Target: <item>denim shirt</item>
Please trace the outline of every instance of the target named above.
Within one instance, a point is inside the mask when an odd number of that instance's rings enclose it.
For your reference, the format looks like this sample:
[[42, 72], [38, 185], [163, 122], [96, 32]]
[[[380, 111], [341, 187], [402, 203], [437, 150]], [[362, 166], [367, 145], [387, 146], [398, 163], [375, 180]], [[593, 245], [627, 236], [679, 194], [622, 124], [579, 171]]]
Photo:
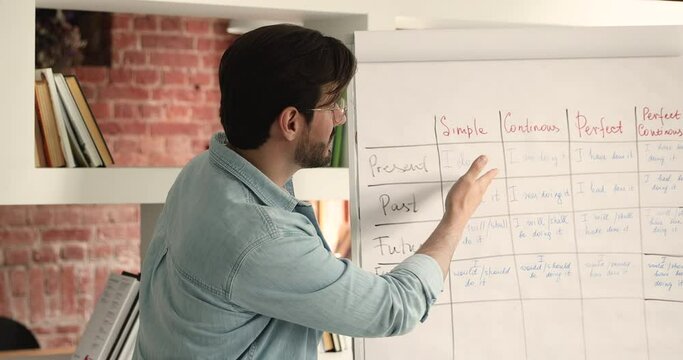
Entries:
[[316, 359], [322, 330], [357, 337], [374, 337], [400, 335], [412, 329], [418, 322], [423, 321], [443, 286], [442, 272], [433, 257], [418, 254], [411, 256], [388, 273], [380, 276], [363, 270], [346, 259], [337, 259], [330, 251], [320, 232], [310, 204], [296, 199], [290, 192], [279, 187], [250, 163], [229, 148], [224, 133], [218, 133], [212, 138], [209, 150], [196, 157], [182, 170], [170, 191], [143, 262], [140, 292], [140, 323], [134, 359]]

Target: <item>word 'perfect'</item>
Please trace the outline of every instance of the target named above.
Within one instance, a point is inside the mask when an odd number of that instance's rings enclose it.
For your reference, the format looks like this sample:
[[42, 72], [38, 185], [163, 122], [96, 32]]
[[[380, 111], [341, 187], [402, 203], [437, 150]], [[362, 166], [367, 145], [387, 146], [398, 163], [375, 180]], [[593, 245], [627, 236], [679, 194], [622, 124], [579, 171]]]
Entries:
[[608, 124], [605, 117], [600, 117], [599, 124], [590, 123], [588, 118], [583, 114], [578, 111], [577, 112], [575, 125], [578, 130], [580, 138], [586, 136], [599, 136], [604, 138], [608, 135], [619, 134], [623, 134], [623, 125], [621, 119], [615, 124]]

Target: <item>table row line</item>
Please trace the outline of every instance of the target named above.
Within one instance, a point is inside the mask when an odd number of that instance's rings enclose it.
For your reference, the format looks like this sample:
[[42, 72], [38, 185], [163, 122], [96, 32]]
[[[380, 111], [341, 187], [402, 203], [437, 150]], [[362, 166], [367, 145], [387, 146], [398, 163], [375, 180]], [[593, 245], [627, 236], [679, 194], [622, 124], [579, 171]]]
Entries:
[[457, 179], [466, 171], [477, 156], [484, 154], [489, 158], [488, 167], [499, 169], [501, 176], [508, 177], [538, 176], [559, 174], [602, 173], [650, 171], [683, 171], [683, 141], [673, 143], [644, 144], [638, 145], [629, 143], [591, 144], [574, 144], [540, 143], [440, 145], [436, 147], [408, 147], [359, 150], [359, 178], [362, 184], [426, 181], [437, 181], [441, 179]]
[[[518, 214], [568, 212], [642, 207], [679, 207], [683, 202], [683, 174], [663, 173], [656, 176], [645, 174], [624, 174], [580, 175], [561, 177], [514, 179], [493, 179], [474, 216], [481, 217]], [[361, 218], [364, 224], [378, 224], [402, 222], [428, 221], [441, 218], [444, 210], [444, 198], [454, 182], [410, 184], [363, 188], [359, 192]]]
[[[474, 258], [505, 254], [564, 252], [617, 252], [683, 255], [683, 208], [639, 209], [626, 209], [565, 213], [522, 215], [508, 215], [470, 219], [465, 228], [455, 254], [456, 258]], [[386, 262], [399, 261], [415, 252], [433, 231], [438, 220], [428, 222], [374, 227], [361, 229], [360, 240], [364, 256], [379, 259]]]
[[[639, 298], [666, 300], [683, 302], [683, 258], [654, 255], [630, 254], [540, 254], [532, 255], [499, 256], [482, 259], [452, 261], [444, 290], [436, 303], [464, 302], [513, 299]], [[388, 273], [396, 264], [366, 262], [364, 257], [365, 268], [379, 275]]]

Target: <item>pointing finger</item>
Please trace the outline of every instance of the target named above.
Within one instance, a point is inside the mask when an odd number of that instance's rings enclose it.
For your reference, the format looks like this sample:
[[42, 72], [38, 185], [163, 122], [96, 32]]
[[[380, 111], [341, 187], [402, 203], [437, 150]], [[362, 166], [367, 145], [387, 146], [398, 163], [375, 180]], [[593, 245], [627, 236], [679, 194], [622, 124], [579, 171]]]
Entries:
[[484, 155], [480, 155], [479, 157], [475, 159], [465, 175], [466, 176], [470, 178], [471, 180], [475, 180], [479, 175], [487, 163], [488, 161], [487, 157]]
[[494, 168], [490, 170], [483, 175], [478, 179], [477, 180], [483, 187], [484, 190], [488, 188], [488, 187], [492, 181], [496, 176], [499, 170]]

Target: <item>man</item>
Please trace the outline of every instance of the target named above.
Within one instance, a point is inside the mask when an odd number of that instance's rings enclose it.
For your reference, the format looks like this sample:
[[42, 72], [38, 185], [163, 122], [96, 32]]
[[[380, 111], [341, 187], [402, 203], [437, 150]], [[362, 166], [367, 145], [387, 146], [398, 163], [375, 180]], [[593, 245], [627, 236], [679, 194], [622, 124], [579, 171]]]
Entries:
[[495, 170], [476, 178], [487, 161], [481, 156], [467, 173], [455, 184], [447, 196], [445, 216], [418, 252], [386, 275], [378, 276], [362, 270], [347, 260], [334, 258], [322, 237], [310, 205], [292, 196], [290, 177], [299, 169], [326, 165], [330, 162], [333, 127], [345, 122], [345, 110], [338, 100], [355, 72], [355, 59], [346, 47], [337, 40], [294, 25], [274, 25], [243, 34], [223, 55], [219, 71], [221, 94], [221, 121], [225, 131], [212, 137], [209, 150], [193, 159], [182, 171], [170, 191], [143, 264], [140, 297], [140, 327], [136, 349], [136, 358], [158, 359], [177, 358], [264, 359], [315, 359], [322, 329], [359, 338], [404, 334], [425, 318], [441, 289], [452, 255], [464, 227], [495, 174]]

